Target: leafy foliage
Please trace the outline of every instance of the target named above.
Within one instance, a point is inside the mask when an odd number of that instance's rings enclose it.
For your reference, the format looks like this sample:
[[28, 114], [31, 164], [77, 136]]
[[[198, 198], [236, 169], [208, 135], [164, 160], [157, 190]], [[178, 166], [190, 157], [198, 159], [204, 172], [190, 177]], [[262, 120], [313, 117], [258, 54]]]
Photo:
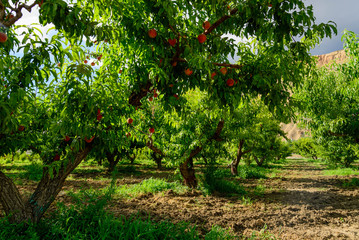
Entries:
[[350, 166], [352, 162], [358, 158], [358, 135], [359, 131], [358, 104], [359, 99], [358, 90], [358, 76], [356, 72], [359, 56], [356, 49], [358, 42], [358, 38], [353, 32], [345, 32], [343, 37], [344, 41], [344, 46], [348, 55], [348, 62], [340, 65], [335, 64], [330, 67], [315, 70], [312, 74], [307, 77], [303, 85], [299, 90], [297, 94], [297, 99], [302, 103], [301, 107], [305, 121], [311, 127], [313, 136], [321, 147], [321, 154], [330, 164], [339, 165], [346, 167]]

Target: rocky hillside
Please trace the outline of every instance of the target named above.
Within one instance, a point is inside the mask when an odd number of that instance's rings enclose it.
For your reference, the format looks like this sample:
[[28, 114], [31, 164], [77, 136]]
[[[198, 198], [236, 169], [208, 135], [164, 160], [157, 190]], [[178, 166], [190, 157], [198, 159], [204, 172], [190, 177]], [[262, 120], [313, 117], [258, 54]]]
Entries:
[[345, 63], [347, 59], [347, 57], [344, 50], [339, 50], [326, 54], [322, 55], [318, 55], [318, 60], [317, 65], [320, 66], [326, 65], [334, 62], [339, 63]]
[[[326, 54], [322, 55], [318, 55], [318, 60], [317, 65], [321, 67], [322, 66], [333, 63], [333, 62], [340, 63], [345, 63], [347, 57], [344, 50], [338, 50], [340, 51], [336, 51]], [[283, 131], [287, 133], [287, 138], [293, 140], [297, 140], [302, 137], [305, 136], [308, 131], [304, 130], [298, 128], [297, 124], [293, 123], [286, 124], [282, 124], [281, 126]]]

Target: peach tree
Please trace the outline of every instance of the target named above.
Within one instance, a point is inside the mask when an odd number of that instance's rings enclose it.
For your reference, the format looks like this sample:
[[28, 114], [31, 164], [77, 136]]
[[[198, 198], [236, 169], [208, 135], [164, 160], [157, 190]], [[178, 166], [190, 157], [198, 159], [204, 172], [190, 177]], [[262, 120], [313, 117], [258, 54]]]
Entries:
[[[249, 0], [225, 1], [221, 0], [193, 1], [148, 0], [132, 1], [104, 1], [86, 0], [82, 1], [44, 0], [0, 0], [0, 77], [3, 81], [0, 93], [0, 144], [2, 153], [31, 149], [42, 157], [44, 164], [44, 173], [36, 189], [29, 199], [24, 200], [12, 180], [0, 170], [0, 201], [6, 213], [15, 222], [29, 221], [38, 222], [60, 191], [68, 175], [94, 150], [101, 152], [102, 139], [113, 139], [113, 146], [106, 145], [106, 149], [118, 147], [127, 148], [129, 143], [125, 138], [127, 119], [132, 112], [141, 107], [149, 93], [156, 89], [161, 93], [165, 109], [181, 112], [182, 104], [173, 102], [191, 89], [197, 88], [206, 92], [214, 105], [227, 108], [235, 108], [246, 95], [259, 95], [271, 110], [280, 114], [290, 101], [290, 89], [300, 83], [312, 63], [306, 43], [295, 40], [299, 37], [314, 39], [330, 36], [336, 31], [334, 23], [316, 24], [311, 6], [305, 6], [302, 0], [275, 0], [267, 1]], [[39, 23], [43, 26], [52, 23], [57, 32], [50, 38], [36, 37], [36, 29], [26, 26], [24, 31], [17, 31], [16, 22], [23, 17], [22, 11], [30, 11], [40, 7]], [[190, 160], [191, 155], [182, 159], [181, 172], [189, 186], [195, 186], [194, 172]], [[226, 119], [219, 117], [212, 124], [213, 138], [219, 138]], [[201, 147], [189, 145], [187, 152], [194, 153]], [[249, 44], [236, 44], [237, 39], [248, 39]], [[91, 52], [90, 59], [86, 59], [87, 50]], [[234, 63], [229, 57], [235, 58], [239, 63]]]
[[[358, 103], [359, 99], [358, 90], [358, 59], [359, 55], [358, 50], [359, 38], [355, 33], [347, 31], [343, 34], [344, 46], [348, 59], [346, 63], [340, 64], [335, 64], [322, 68], [314, 69], [312, 73], [307, 77], [300, 88], [296, 92], [296, 98], [301, 104], [302, 120], [311, 130], [315, 143], [319, 145], [316, 149], [321, 157], [325, 159], [330, 163], [334, 165], [349, 167], [359, 156], [358, 146], [359, 138], [358, 136], [359, 132]], [[314, 148], [310, 146], [310, 151]], [[316, 152], [313, 150], [315, 158]]]

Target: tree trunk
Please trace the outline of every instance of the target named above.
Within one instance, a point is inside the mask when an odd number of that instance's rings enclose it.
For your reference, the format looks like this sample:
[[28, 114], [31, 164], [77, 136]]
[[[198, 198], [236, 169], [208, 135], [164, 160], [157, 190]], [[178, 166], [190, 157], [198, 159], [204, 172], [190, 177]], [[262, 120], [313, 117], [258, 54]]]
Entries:
[[28, 221], [32, 219], [31, 209], [25, 208], [25, 202], [23, 201], [20, 193], [12, 180], [6, 176], [3, 172], [0, 171], [0, 202], [4, 209], [6, 215], [10, 215], [10, 221], [15, 223], [24, 222]]
[[257, 164], [257, 166], [262, 166], [266, 157], [263, 157], [259, 160], [255, 155], [254, 158]]
[[250, 152], [252, 150], [243, 151], [242, 152], [243, 148], [245, 141], [246, 140], [240, 140], [237, 152], [237, 155], [235, 160], [233, 160], [230, 166], [231, 166], [231, 171], [232, 175], [237, 176], [238, 174], [238, 166], [243, 155]]
[[190, 155], [186, 160], [186, 161], [181, 164], [180, 165], [180, 170], [181, 174], [184, 179], [184, 184], [189, 187], [192, 188], [196, 188], [198, 184], [195, 174], [195, 171], [193, 165], [193, 157], [199, 153], [202, 149], [202, 147], [197, 147], [197, 148], [191, 151]]
[[130, 163], [131, 165], [134, 164], [134, 161], [136, 157], [135, 155], [131, 156], [132, 155], [128, 155], [129, 159], [130, 159]]
[[120, 159], [119, 155], [118, 157], [119, 152], [116, 150], [112, 153], [108, 152], [106, 153], [106, 157], [109, 163], [108, 171], [109, 173], [113, 172]]
[[[198, 146], [193, 150], [192, 150], [188, 158], [181, 164], [180, 165], [180, 170], [181, 174], [184, 179], [184, 184], [191, 188], [196, 188], [198, 184], [195, 174], [195, 171], [193, 165], [193, 158], [202, 151], [203, 147], [202, 146]], [[220, 120], [214, 133], [211, 138], [209, 138], [207, 142], [209, 142], [213, 140], [217, 141], [221, 141], [223, 140], [219, 137], [223, 129], [224, 125], [224, 121]]]
[[0, 171], [0, 201], [5, 211], [6, 215], [10, 215], [10, 221], [16, 223], [30, 221], [34, 223], [38, 222], [54, 200], [63, 187], [66, 177], [75, 169], [88, 154], [92, 148], [92, 145], [87, 145], [85, 149], [76, 154], [76, 155], [72, 161], [70, 160], [66, 165], [62, 165], [58, 173], [54, 173], [54, 177], [51, 177], [47, 168], [43, 168], [43, 175], [34, 192], [27, 201], [23, 201], [20, 193], [13, 182], [13, 181]]
[[149, 139], [149, 140], [146, 145], [147, 145], [147, 147], [153, 151], [152, 154], [152, 156], [157, 165], [157, 169], [161, 169], [162, 167], [162, 158], [165, 157], [165, 154], [162, 150], [158, 148], [153, 145], [153, 140], [151, 136]]
[[158, 170], [162, 169], [162, 156], [156, 153], [157, 152], [152, 152], [152, 157], [156, 163], [157, 164], [157, 168]]

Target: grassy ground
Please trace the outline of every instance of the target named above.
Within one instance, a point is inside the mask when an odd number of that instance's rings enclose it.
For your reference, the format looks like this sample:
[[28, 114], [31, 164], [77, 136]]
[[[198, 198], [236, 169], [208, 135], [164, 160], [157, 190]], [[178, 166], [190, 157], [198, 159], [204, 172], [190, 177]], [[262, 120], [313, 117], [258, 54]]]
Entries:
[[[201, 164], [196, 170], [199, 181], [199, 189], [193, 190], [183, 186], [180, 174], [174, 168], [166, 168], [160, 171], [155, 168], [155, 163], [148, 161], [144, 163], [137, 161], [132, 165], [123, 161], [113, 174], [108, 174], [105, 167], [98, 167], [95, 161], [85, 162], [69, 176], [67, 182], [41, 224], [27, 228], [11, 225], [4, 220], [0, 225], [0, 239], [158, 239], [294, 239], [314, 239], [307, 230], [312, 229], [317, 235], [322, 223], [323, 218], [327, 224], [335, 223], [337, 216], [347, 216], [339, 218], [346, 224], [356, 224], [356, 210], [350, 208], [358, 205], [355, 199], [349, 201], [347, 198], [358, 192], [357, 168], [342, 170], [328, 170], [320, 162], [302, 159], [292, 159], [261, 167], [240, 165], [239, 176], [233, 177], [229, 169], [221, 166], [212, 166], [210, 169]], [[0, 165], [5, 173], [14, 179], [21, 192], [26, 196], [32, 192], [41, 176], [42, 170], [37, 160], [30, 161], [24, 156], [17, 156], [15, 160], [0, 158]], [[338, 210], [337, 204], [349, 203], [345, 210]], [[318, 228], [311, 228], [310, 221], [315, 221]], [[324, 208], [322, 213], [315, 210]], [[298, 223], [290, 227], [293, 221]], [[332, 227], [330, 231], [337, 228]]]

